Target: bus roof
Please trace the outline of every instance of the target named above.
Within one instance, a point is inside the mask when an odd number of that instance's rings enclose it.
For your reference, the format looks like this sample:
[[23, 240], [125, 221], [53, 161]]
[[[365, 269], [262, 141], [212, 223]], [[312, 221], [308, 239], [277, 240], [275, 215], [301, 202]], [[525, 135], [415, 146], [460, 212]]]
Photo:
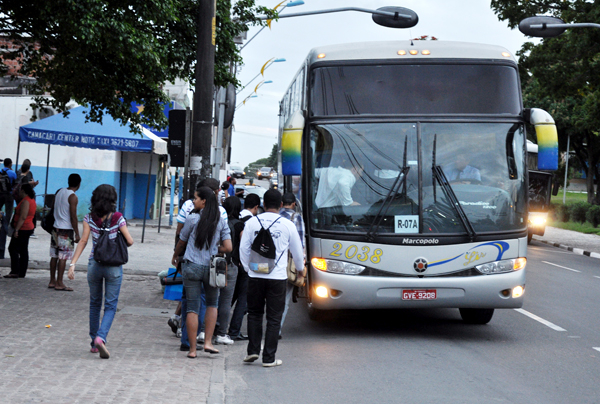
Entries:
[[[390, 41], [353, 43], [316, 47], [311, 50], [308, 57], [309, 65], [319, 61], [366, 60], [375, 60], [380, 59], [385, 60], [396, 59], [401, 60], [420, 59], [425, 60], [434, 58], [449, 59], [473, 59], [496, 60], [510, 60], [516, 64], [516, 58], [506, 49], [499, 46], [462, 42], [442, 41], [408, 40], [406, 41]], [[409, 52], [416, 49], [417, 54], [412, 56]], [[398, 51], [405, 51], [405, 55], [400, 55]], [[429, 51], [429, 54], [424, 54], [423, 51]], [[323, 53], [324, 57], [318, 58]]]

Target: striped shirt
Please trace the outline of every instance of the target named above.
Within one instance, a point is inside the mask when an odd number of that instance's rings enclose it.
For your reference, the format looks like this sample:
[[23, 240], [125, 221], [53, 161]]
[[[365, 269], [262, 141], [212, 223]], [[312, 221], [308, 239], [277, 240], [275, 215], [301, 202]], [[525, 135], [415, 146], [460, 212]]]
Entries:
[[[84, 222], [88, 223], [90, 227], [92, 238], [92, 250], [89, 258], [92, 259], [93, 258], [94, 248], [96, 244], [100, 234], [103, 222], [101, 218], [92, 218], [91, 214], [88, 213], [84, 218]], [[126, 225], [126, 221], [122, 214], [118, 212], [112, 214], [109, 226], [109, 238], [114, 239], [117, 235], [120, 228]]]
[[[193, 201], [191, 199], [184, 202], [177, 216], [177, 223], [185, 223], [188, 216], [194, 209]], [[226, 210], [222, 206], [218, 206], [222, 217], [227, 225], [228, 219]]]

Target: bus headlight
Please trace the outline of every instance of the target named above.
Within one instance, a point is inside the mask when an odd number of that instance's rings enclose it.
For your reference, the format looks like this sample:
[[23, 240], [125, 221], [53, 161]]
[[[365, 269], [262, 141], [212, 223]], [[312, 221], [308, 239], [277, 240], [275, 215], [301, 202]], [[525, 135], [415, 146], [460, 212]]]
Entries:
[[492, 262], [480, 265], [475, 266], [476, 270], [485, 275], [491, 274], [504, 273], [510, 272], [518, 270], [525, 268], [526, 264], [526, 258], [519, 258], [515, 259], [512, 259]]
[[533, 225], [538, 226], [545, 225], [546, 221], [547, 220], [543, 217], [541, 217], [537, 216], [530, 219], [529, 222]]
[[322, 258], [312, 258], [311, 262], [314, 268], [321, 271], [333, 273], [337, 273], [353, 275], [360, 274], [366, 267], [357, 264], [340, 261], [324, 259]]

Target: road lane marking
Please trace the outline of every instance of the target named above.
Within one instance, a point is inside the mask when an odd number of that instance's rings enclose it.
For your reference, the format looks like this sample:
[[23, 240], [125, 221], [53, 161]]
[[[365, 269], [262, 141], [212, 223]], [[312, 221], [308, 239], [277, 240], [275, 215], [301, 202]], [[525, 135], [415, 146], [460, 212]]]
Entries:
[[594, 347], [592, 348], [600, 352], [600, 347]]
[[570, 268], [555, 264], [545, 261], [541, 261], [546, 264], [551, 265], [565, 269], [575, 272], [580, 273], [581, 271]]
[[514, 310], [539, 322], [556, 331], [562, 331], [560, 332], [568, 331], [564, 329], [540, 317], [523, 309], [514, 309]]
[[596, 278], [600, 279], [600, 276], [593, 276]]

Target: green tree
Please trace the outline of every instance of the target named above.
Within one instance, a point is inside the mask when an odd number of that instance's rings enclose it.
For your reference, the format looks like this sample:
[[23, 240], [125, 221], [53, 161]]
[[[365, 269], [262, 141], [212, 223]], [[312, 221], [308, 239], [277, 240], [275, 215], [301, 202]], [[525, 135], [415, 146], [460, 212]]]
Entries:
[[[571, 147], [580, 165], [586, 171], [588, 195], [588, 202], [600, 202], [600, 192], [594, 193], [594, 177], [599, 179], [600, 144], [598, 133], [600, 126], [600, 29], [577, 29], [567, 31], [559, 37], [543, 39], [537, 46], [528, 41], [518, 52], [525, 107], [538, 107], [546, 109], [554, 118], [557, 124], [561, 149], [566, 150], [567, 137], [571, 134]], [[545, 14], [559, 17], [568, 23], [589, 22], [600, 23], [600, 1], [572, 0], [491, 0], [491, 7], [501, 20], [507, 20], [510, 28], [515, 28], [522, 19], [534, 15]]]
[[[66, 110], [66, 105], [71, 99], [90, 107], [89, 120], [98, 122], [102, 120], [103, 110], [122, 122], [143, 123], [163, 129], [168, 123], [158, 102], [168, 102], [168, 98], [162, 89], [163, 84], [181, 77], [193, 84], [196, 58], [196, 26], [199, 0], [52, 0], [0, 0], [0, 36], [12, 40], [0, 46], [0, 75], [6, 74], [11, 60], [19, 62], [10, 73], [14, 76], [30, 76], [37, 80], [29, 87], [37, 105], [48, 104], [61, 111]], [[232, 38], [248, 29], [248, 25], [264, 24], [256, 18], [256, 14], [277, 15], [273, 10], [255, 6], [254, 0], [239, 0], [232, 5], [231, 0], [217, 0], [217, 46], [215, 60], [215, 85], [220, 86], [237, 82], [229, 68], [231, 63], [241, 63], [241, 58]], [[132, 101], [145, 104], [144, 115], [129, 111]]]

